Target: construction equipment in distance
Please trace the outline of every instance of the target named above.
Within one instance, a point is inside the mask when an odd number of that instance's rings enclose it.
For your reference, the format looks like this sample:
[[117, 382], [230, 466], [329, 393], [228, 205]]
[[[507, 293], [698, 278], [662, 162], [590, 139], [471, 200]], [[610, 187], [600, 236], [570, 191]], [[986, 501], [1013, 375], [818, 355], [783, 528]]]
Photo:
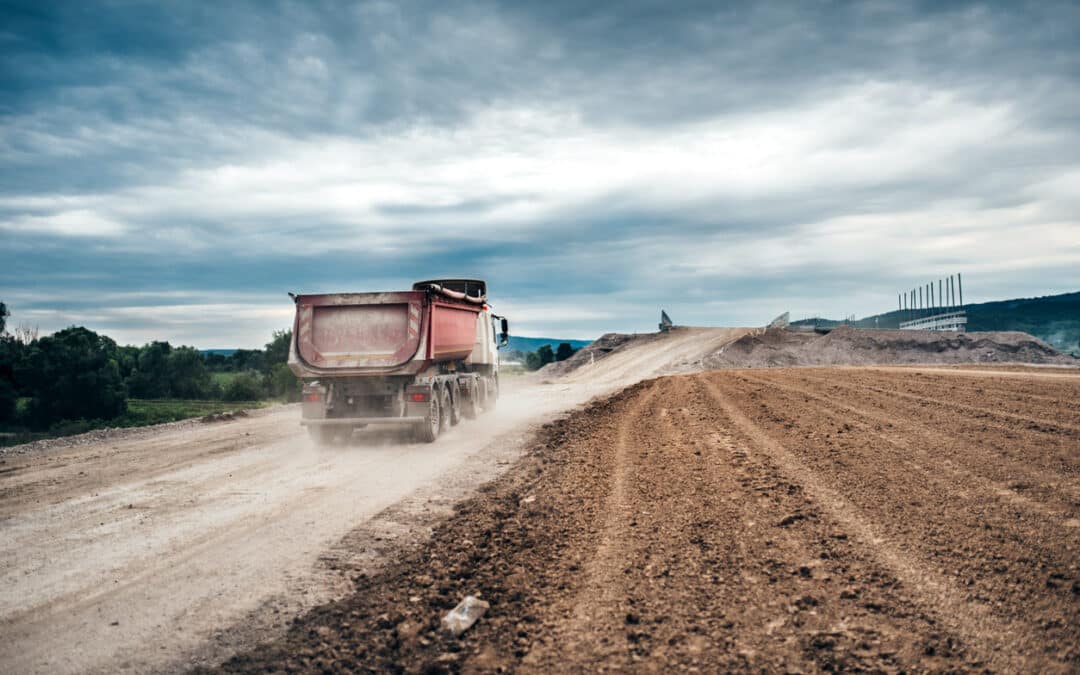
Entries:
[[661, 317], [659, 325], [659, 332], [668, 332], [673, 326], [673, 322], [663, 309], [661, 312]]

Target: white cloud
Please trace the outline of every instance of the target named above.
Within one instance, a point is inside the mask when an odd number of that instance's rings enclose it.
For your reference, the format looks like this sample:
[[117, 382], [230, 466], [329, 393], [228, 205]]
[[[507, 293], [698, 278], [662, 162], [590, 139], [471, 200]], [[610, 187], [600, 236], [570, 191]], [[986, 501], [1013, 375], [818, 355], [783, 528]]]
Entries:
[[189, 344], [202, 348], [239, 347], [260, 347], [269, 340], [273, 331], [289, 327], [292, 322], [293, 306], [284, 302], [276, 304], [233, 303], [113, 306], [89, 305], [81, 309], [25, 309], [18, 312], [19, 323], [40, 326], [44, 335], [71, 325], [81, 325], [109, 336], [120, 344], [143, 344], [156, 340], [167, 340], [174, 344]]
[[[1052, 73], [1024, 92], [988, 63], [964, 64], [1002, 51], [996, 12], [914, 18], [896, 6], [855, 8], [872, 32], [840, 36], [821, 20], [791, 9], [764, 8], [742, 23], [726, 13], [709, 18], [655, 17], [694, 53], [593, 43], [595, 26], [575, 35], [538, 30], [533, 17], [477, 7], [418, 17], [394, 3], [362, 5], [339, 21], [357, 20], [355, 44], [338, 44], [302, 6], [292, 7], [285, 27], [260, 23], [227, 39], [202, 41], [165, 65], [109, 56], [102, 81], [72, 88], [0, 120], [0, 151], [14, 164], [57, 169], [65, 180], [44, 175], [0, 195], [0, 230], [24, 252], [39, 244], [76, 251], [87, 292], [51, 281], [57, 255], [23, 276], [50, 290], [5, 292], [55, 327], [83, 321], [133, 343], [161, 337], [206, 346], [256, 346], [289, 321], [278, 287], [265, 294], [229, 289], [229, 279], [256, 271], [267, 287], [305, 280], [325, 291], [391, 287], [414, 272], [402, 259], [446, 271], [465, 264], [492, 282], [493, 300], [514, 320], [515, 332], [587, 337], [608, 329], [651, 329], [661, 305], [689, 323], [762, 322], [784, 309], [866, 314], [892, 305], [895, 286], [960, 269], [983, 277], [986, 288], [1032, 288], [1041, 269], [1054, 268], [1061, 286], [1080, 284], [1078, 147], [1070, 95]], [[942, 37], [959, 56], [946, 73], [928, 73], [902, 59], [918, 51], [931, 67]], [[367, 261], [390, 261], [376, 270], [355, 265], [308, 277], [302, 273], [353, 253]], [[643, 35], [609, 11], [597, 12], [598, 28]], [[155, 287], [129, 292], [99, 290], [127, 274]], [[726, 48], [720, 36], [756, 34], [746, 47]], [[817, 307], [839, 284], [864, 285]], [[149, 263], [172, 273], [163, 283], [145, 270]], [[1056, 110], [1066, 110], [1064, 124], [1041, 124]], [[805, 45], [808, 64], [788, 62]], [[866, 50], [867, 33], [885, 40]]]
[[59, 211], [48, 215], [36, 216], [20, 216], [0, 221], [0, 230], [24, 233], [41, 233], [75, 237], [104, 237], [109, 238], [121, 236], [129, 229], [126, 225], [106, 215], [90, 209], [76, 209]]
[[[253, 160], [185, 170], [167, 182], [84, 198], [56, 195], [57, 209], [85, 202], [78, 212], [86, 227], [70, 225], [73, 216], [57, 214], [21, 220], [61, 234], [115, 234], [127, 227], [191, 221], [221, 224], [211, 236], [231, 237], [275, 229], [272, 223], [285, 220], [327, 225], [325, 239], [290, 238], [287, 226], [266, 239], [267, 248], [289, 241], [296, 252], [314, 253], [351, 248], [392, 250], [432, 239], [513, 238], [522, 230], [541, 229], [573, 212], [599, 204], [610, 211], [678, 212], [679, 217], [707, 221], [724, 216], [719, 210], [733, 202], [789, 200], [904, 181], [923, 181], [952, 172], [970, 170], [964, 155], [984, 152], [989, 137], [1001, 153], [1026, 139], [1009, 133], [1017, 124], [1008, 107], [971, 104], [953, 94], [906, 85], [870, 83], [812, 107], [737, 118], [717, 117], [703, 122], [658, 130], [589, 127], [570, 109], [488, 108], [460, 128], [419, 126], [365, 140], [336, 136], [273, 140]], [[48, 201], [36, 196], [35, 207], [45, 210]]]

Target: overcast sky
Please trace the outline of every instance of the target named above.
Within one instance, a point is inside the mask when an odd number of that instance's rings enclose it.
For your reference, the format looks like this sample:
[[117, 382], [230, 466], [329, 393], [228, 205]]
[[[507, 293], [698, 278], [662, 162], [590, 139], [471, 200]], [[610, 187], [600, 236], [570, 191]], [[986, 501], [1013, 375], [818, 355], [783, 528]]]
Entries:
[[761, 325], [776, 315], [865, 315], [895, 308], [898, 291], [962, 271], [966, 301], [976, 301], [1080, 290], [1080, 3], [749, 3], [738, 8], [715, 2], [331, 2], [3, 2], [0, 8], [0, 298], [20, 322], [49, 331], [79, 323], [129, 344], [161, 339], [203, 347], [255, 347], [292, 322], [287, 293], [401, 289], [422, 278], [463, 276], [487, 278], [492, 301], [518, 334], [589, 338], [608, 331], [654, 330], [661, 307], [682, 325]]

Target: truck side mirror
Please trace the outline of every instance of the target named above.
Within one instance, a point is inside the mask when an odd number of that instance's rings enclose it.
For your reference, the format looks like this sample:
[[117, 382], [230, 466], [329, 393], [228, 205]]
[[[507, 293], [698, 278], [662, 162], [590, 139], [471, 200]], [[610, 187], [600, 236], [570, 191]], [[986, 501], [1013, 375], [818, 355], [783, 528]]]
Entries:
[[509, 332], [509, 326], [507, 318], [501, 318], [501, 333], [499, 339], [499, 347], [505, 346], [508, 344]]

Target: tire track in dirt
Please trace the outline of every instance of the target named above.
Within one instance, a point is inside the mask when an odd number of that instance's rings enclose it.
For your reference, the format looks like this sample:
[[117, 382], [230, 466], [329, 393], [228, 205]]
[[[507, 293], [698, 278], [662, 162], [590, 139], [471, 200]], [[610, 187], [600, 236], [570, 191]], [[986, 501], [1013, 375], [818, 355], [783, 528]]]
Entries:
[[[968, 383], [955, 384], [949, 382], [947, 386], [949, 393], [966, 391], [975, 393], [986, 399], [996, 396], [999, 401], [1022, 404], [1038, 403], [1044, 413], [1051, 412], [1053, 416], [1066, 415], [1070, 417], [1071, 421], [1080, 422], [1080, 412], [1067, 405], [1066, 398], [1069, 394], [1070, 387], [1044, 382], [1032, 382], [1025, 387], [1003, 388], [992, 386], [988, 383], [987, 378], [983, 378], [972, 386]], [[946, 383], [945, 378], [937, 378], [938, 382]], [[1046, 392], [1057, 390], [1056, 394]]]
[[1075, 366], [1053, 367], [1002, 364], [992, 369], [976, 368], [961, 364], [952, 365], [942, 364], [935, 364], [930, 366], [898, 366], [878, 365], [865, 367], [869, 370], [902, 374], [931, 370], [936, 374], [945, 377], [990, 377], [996, 380], [1018, 379], [1027, 381], [1036, 380], [1051, 382], [1066, 382], [1075, 385], [1080, 379], [1080, 368]]
[[928, 653], [964, 660], [963, 652], [954, 636], [944, 635], [895, 589], [896, 581], [874, 561], [852, 551], [846, 535], [818, 513], [797, 484], [785, 480], [768, 457], [732, 440], [729, 420], [716, 414], [699, 380], [670, 377], [642, 395], [620, 421], [615, 482], [624, 486], [609, 495], [609, 524], [585, 573], [580, 592], [567, 597], [542, 621], [550, 636], [523, 662], [528, 670], [585, 672], [622, 671], [640, 664], [666, 663], [668, 667], [768, 670], [858, 668], [879, 669], [932, 660]]
[[[1052, 519], [1033, 513], [1024, 505], [1005, 499], [994, 490], [983, 492], [947, 469], [957, 453], [977, 455], [982, 438], [958, 439], [936, 462], [931, 454], [920, 464], [909, 462], [899, 445], [891, 452], [869, 431], [853, 428], [843, 415], [833, 415], [819, 405], [804, 403], [804, 396], [774, 396], [738, 384], [738, 376], [713, 377], [740, 403], [748, 420], [774, 439], [784, 438], [784, 449], [835, 493], [844, 495], [848, 503], [873, 527], [874, 535], [932, 574], [938, 588], [951, 589], [952, 605], [961, 600], [983, 614], [997, 617], [989, 625], [993, 634], [1007, 626], [1013, 647], [1030, 655], [1037, 648], [1047, 649], [1046, 669], [1077, 660], [1080, 654], [1067, 636], [1079, 619], [1075, 557], [1079, 509], [1073, 501], [1061, 500]], [[902, 415], [895, 419], [898, 429], [907, 430], [911, 419]], [[1076, 485], [1061, 475], [1057, 482]]]
[[1070, 403], [1070, 398], [1075, 391], [1076, 383], [1056, 382], [1032, 380], [1020, 381], [1004, 381], [1007, 386], [999, 386], [993, 378], [985, 376], [975, 379], [962, 380], [940, 376], [937, 371], [913, 371], [905, 379], [870, 370], [857, 373], [860, 380], [875, 380], [891, 391], [895, 387], [908, 394], [922, 395], [928, 389], [936, 393], [939, 399], [946, 399], [984, 409], [999, 409], [1005, 412], [1019, 415], [1022, 422], [1028, 422], [1049, 419], [1075, 427], [1080, 425], [1080, 410]]
[[611, 468], [611, 488], [603, 508], [603, 528], [596, 551], [584, 568], [585, 577], [581, 591], [573, 600], [566, 613], [571, 617], [569, 624], [559, 630], [569, 650], [591, 649], [600, 656], [600, 648], [618, 646], [620, 635], [613, 635], [609, 622], [601, 619], [616, 615], [620, 600], [618, 580], [623, 568], [619, 563], [624, 557], [634, 511], [628, 499], [628, 482], [634, 479], [629, 456], [632, 437], [640, 441], [643, 433], [648, 437], [648, 420], [644, 414], [656, 393], [656, 387], [649, 387], [644, 394], [638, 395], [629, 410], [620, 418], [614, 446], [613, 461]]
[[968, 603], [961, 593], [943, 577], [931, 571], [920, 561], [911, 558], [889, 544], [882, 531], [868, 522], [856, 508], [836, 491], [822, 483], [800, 460], [743, 413], [722, 389], [710, 381], [707, 386], [717, 404], [749, 442], [764, 452], [788, 474], [795, 477], [817, 506], [857, 539], [865, 551], [880, 561], [896, 576], [925, 612], [939, 615], [950, 631], [962, 637], [967, 644], [975, 645], [993, 667], [1016, 672], [1023, 669], [1020, 646], [1031, 640], [1031, 636], [1017, 636], [1014, 627], [1003, 624], [985, 609]]
[[[915, 420], [907, 420], [903, 433], [896, 431], [896, 417], [852, 405], [809, 389], [743, 373], [740, 379], [813, 400], [835, 418], [845, 418], [858, 429], [881, 440], [897, 451], [890, 455], [890, 460], [921, 471], [923, 466], [912, 459], [917, 456], [925, 464], [934, 464], [936, 470], [948, 473], [987, 494], [995, 495], [1007, 503], [1020, 505], [1048, 518], [1052, 525], [1066, 527], [1064, 514], [1075, 507], [1080, 496], [1080, 486], [1062, 485], [1060, 475], [1025, 464], [997, 457], [984, 452], [975, 457], [958, 457], [966, 448], [950, 435], [936, 431], [933, 427]], [[941, 463], [943, 456], [948, 456], [952, 461]], [[964, 459], [964, 465], [957, 464], [956, 459]]]
[[1058, 421], [1008, 412], [991, 408], [980, 407], [918, 394], [913, 394], [884, 388], [868, 386], [866, 388], [877, 393], [903, 398], [917, 402], [921, 405], [933, 405], [952, 408], [965, 413], [971, 413], [979, 417], [989, 417], [1025, 423], [1031, 428], [1041, 433], [1053, 433], [1057, 430], [1066, 432], [1073, 436], [1080, 437], [1080, 427]]
[[[936, 565], [946, 576], [958, 583], [971, 601], [990, 606], [1007, 621], [1022, 615], [1038, 631], [1054, 634], [1077, 619], [1077, 607], [1063, 608], [1057, 601], [1061, 591], [1076, 587], [1076, 569], [1068, 551], [1077, 544], [1080, 505], [1072, 498], [1077, 488], [1059, 476], [1044, 486], [1020, 481], [1009, 483], [1009, 487], [969, 478], [957, 463], [978, 467], [978, 452], [984, 452], [981, 442], [955, 437], [936, 452], [925, 450], [917, 437], [884, 446], [874, 440], [881, 436], [872, 428], [847, 421], [847, 416], [832, 414], [827, 407], [812, 407], [806, 415], [799, 412], [801, 395], [772, 402], [780, 404], [760, 415], [767, 426], [770, 417], [784, 416], [782, 430], [805, 463], [833, 480], [836, 488], [845, 491], [865, 512], [875, 514], [891, 540], [904, 542], [906, 548]], [[806, 444], [800, 421], [808, 419], [818, 428], [831, 429], [837, 437]], [[915, 421], [899, 417], [893, 419], [905, 430], [915, 426]], [[1033, 589], [1018, 573], [1036, 574]], [[998, 612], [1001, 607], [1023, 606], [1022, 612]], [[1029, 492], [1053, 503], [1051, 508], [1032, 499]], [[877, 466], [888, 467], [888, 472], [879, 477]], [[986, 464], [993, 464], [993, 457], [986, 457]], [[905, 523], [920, 523], [916, 529]]]
[[[955, 411], [947, 411], [918, 399], [895, 397], [887, 386], [882, 388], [877, 370], [857, 373], [848, 377], [830, 377], [823, 372], [799, 371], [800, 378], [809, 384], [841, 395], [846, 399], [860, 401], [865, 405], [873, 405], [887, 411], [893, 411], [902, 419], [948, 431], [954, 439], [980, 437], [980, 447], [974, 451], [979, 455], [991, 450], [1004, 460], [1019, 466], [1027, 465], [1060, 477], [1075, 475], [1080, 458], [1080, 444], [1071, 432], [1055, 434], [1046, 428], [1033, 428], [1030, 422], [1019, 423], [997, 422]], [[1072, 394], [1063, 394], [1063, 400], [1072, 400], [1076, 394], [1075, 388]], [[870, 383], [863, 382], [863, 375], [870, 379]]]

